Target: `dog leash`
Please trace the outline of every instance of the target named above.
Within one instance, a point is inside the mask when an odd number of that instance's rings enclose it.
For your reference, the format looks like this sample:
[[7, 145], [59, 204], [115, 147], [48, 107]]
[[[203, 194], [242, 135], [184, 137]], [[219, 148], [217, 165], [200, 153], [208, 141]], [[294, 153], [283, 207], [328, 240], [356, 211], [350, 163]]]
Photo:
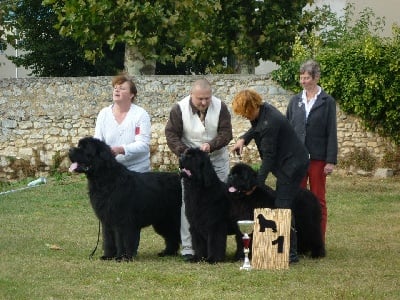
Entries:
[[101, 228], [100, 225], [100, 221], [99, 219], [98, 233], [98, 237], [97, 242], [95, 247], [89, 256], [89, 260], [92, 260], [95, 253], [97, 249], [99, 242]]

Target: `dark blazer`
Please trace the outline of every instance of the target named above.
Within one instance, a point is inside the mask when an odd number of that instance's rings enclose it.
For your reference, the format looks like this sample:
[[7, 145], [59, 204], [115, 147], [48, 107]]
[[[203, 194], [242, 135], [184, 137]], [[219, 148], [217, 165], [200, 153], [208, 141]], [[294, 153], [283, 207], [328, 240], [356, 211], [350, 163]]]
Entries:
[[322, 89], [310, 111], [308, 118], [306, 120], [305, 108], [302, 99], [302, 92], [292, 97], [287, 108], [286, 116], [299, 138], [305, 145], [310, 155], [310, 159], [315, 160], [322, 160], [336, 165], [337, 161], [338, 146], [337, 137], [336, 103], [336, 101]]
[[242, 137], [245, 141], [246, 146], [253, 138], [257, 146], [262, 162], [258, 175], [258, 183], [264, 183], [270, 171], [279, 180], [290, 181], [300, 176], [304, 176], [309, 163], [308, 154], [303, 144], [298, 138], [295, 132], [283, 114], [270, 104], [265, 103], [261, 106], [258, 119], [250, 122], [252, 126]]

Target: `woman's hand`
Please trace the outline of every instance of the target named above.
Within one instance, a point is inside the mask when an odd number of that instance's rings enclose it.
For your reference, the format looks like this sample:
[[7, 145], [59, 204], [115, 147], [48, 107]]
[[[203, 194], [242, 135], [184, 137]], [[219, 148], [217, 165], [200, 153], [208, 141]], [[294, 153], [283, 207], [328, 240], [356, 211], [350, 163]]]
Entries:
[[330, 175], [333, 171], [334, 168], [334, 164], [328, 163], [327, 163], [324, 168], [324, 172], [326, 175]]
[[245, 140], [243, 139], [239, 139], [232, 148], [231, 151], [235, 154], [239, 156], [241, 156], [243, 151], [244, 143], [245, 145]]
[[116, 155], [120, 154], [124, 155], [125, 153], [125, 151], [123, 147], [121, 146], [113, 146], [115, 147], [111, 147], [111, 150], [114, 156], [118, 156]]

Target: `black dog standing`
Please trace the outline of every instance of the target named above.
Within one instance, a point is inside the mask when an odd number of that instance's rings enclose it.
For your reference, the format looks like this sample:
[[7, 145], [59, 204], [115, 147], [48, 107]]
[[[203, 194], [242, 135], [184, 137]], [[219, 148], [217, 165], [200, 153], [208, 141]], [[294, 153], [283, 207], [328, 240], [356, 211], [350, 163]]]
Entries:
[[142, 227], [152, 225], [156, 232], [164, 238], [166, 247], [158, 256], [176, 255], [180, 244], [180, 223], [181, 187], [179, 175], [175, 173], [163, 172], [154, 172], [140, 173], [129, 170], [124, 166], [116, 161], [109, 146], [97, 139], [89, 137], [80, 140], [77, 148], [70, 148], [69, 157], [72, 163], [70, 171], [85, 173], [88, 180], [89, 194], [91, 205], [102, 226], [104, 255], [100, 258], [104, 260], [113, 259], [130, 261], [136, 255], [137, 251], [134, 246], [135, 236]]
[[181, 175], [184, 180], [184, 198], [187, 218], [190, 225], [190, 231], [192, 238], [192, 245], [195, 253], [193, 261], [198, 261], [204, 259], [210, 263], [222, 262], [225, 258], [227, 239], [230, 223], [229, 214], [230, 206], [227, 188], [225, 184], [218, 177], [212, 165], [208, 154], [197, 148], [189, 148], [180, 158], [180, 165]]

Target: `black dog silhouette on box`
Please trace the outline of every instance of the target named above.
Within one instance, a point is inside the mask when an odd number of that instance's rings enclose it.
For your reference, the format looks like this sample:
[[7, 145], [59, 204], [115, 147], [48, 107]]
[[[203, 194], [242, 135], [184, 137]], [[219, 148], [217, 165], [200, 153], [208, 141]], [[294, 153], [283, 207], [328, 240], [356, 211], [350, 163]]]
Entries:
[[257, 217], [259, 221], [260, 229], [259, 233], [260, 232], [265, 232], [265, 229], [271, 228], [273, 232], [277, 232], [277, 227], [276, 222], [272, 220], [268, 220], [261, 214], [260, 213]]

